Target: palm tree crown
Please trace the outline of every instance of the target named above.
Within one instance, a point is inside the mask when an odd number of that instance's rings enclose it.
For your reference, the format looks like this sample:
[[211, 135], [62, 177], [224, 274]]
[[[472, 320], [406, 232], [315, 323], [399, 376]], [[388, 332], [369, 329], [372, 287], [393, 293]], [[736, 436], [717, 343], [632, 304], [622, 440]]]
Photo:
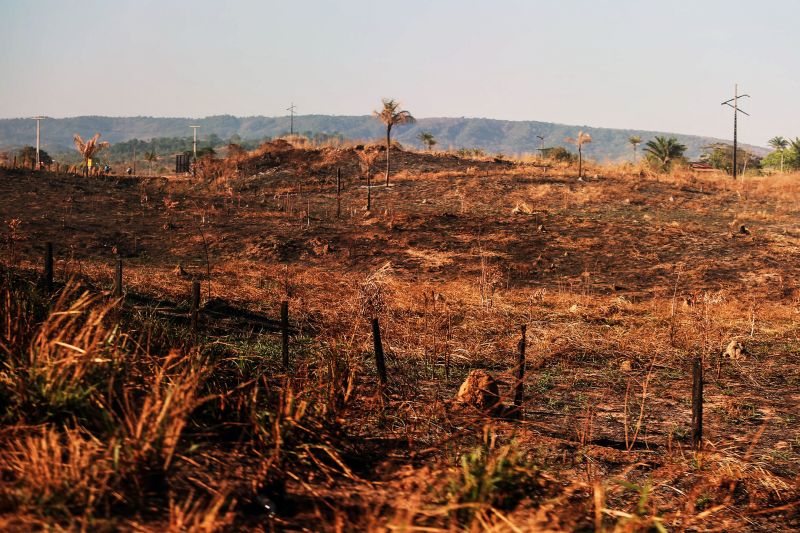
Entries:
[[650, 160], [657, 164], [661, 170], [666, 171], [670, 166], [672, 162], [683, 157], [687, 147], [677, 141], [675, 137], [666, 138], [662, 136], [658, 136], [654, 139], [649, 141], [645, 144], [645, 152]]
[[91, 138], [84, 141], [79, 134], [74, 134], [74, 143], [76, 148], [86, 161], [91, 158], [97, 153], [111, 145], [107, 142], [98, 142], [101, 135], [97, 133]]
[[100, 133], [96, 133], [93, 137], [87, 140], [83, 140], [81, 136], [76, 133], [73, 138], [75, 146], [83, 158], [84, 160], [87, 176], [88, 174], [88, 163], [97, 153], [111, 145], [107, 141], [99, 142]]
[[396, 125], [409, 124], [416, 122], [416, 120], [409, 111], [400, 109], [400, 102], [389, 98], [384, 98], [382, 101], [382, 108], [373, 112], [374, 116], [378, 118], [387, 127], [386, 138], [386, 173], [385, 177], [387, 187], [389, 184], [390, 158], [391, 136], [392, 127]]
[[782, 151], [789, 147], [790, 143], [788, 140], [781, 136], [776, 136], [769, 140], [768, 144], [777, 151]]

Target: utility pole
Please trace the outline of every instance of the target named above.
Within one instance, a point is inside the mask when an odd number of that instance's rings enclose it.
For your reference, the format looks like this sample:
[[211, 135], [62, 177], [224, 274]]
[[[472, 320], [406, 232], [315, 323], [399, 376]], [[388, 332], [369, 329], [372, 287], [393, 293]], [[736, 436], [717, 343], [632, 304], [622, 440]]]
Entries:
[[733, 145], [733, 161], [732, 172], [734, 181], [737, 177], [737, 158], [738, 146], [737, 131], [738, 113], [742, 113], [747, 116], [751, 116], [750, 115], [738, 107], [738, 98], [750, 97], [748, 94], [738, 95], [738, 84], [735, 84], [734, 98], [727, 100], [720, 105], [726, 105], [734, 109], [734, 122]]
[[290, 135], [293, 135], [293, 121], [294, 111], [297, 107], [292, 102], [289, 108], [286, 109], [290, 111]]
[[35, 161], [37, 171], [40, 167], [40, 121], [47, 117], [41, 116], [36, 116], [32, 118], [36, 121], [36, 152]]
[[544, 149], [544, 143], [545, 137], [540, 135], [536, 135], [536, 136], [540, 141], [540, 150], [541, 154], [539, 155], [543, 155]]
[[197, 158], [197, 129], [201, 127], [202, 126], [196, 125], [195, 125], [188, 126], [193, 129], [193, 154], [195, 161]]

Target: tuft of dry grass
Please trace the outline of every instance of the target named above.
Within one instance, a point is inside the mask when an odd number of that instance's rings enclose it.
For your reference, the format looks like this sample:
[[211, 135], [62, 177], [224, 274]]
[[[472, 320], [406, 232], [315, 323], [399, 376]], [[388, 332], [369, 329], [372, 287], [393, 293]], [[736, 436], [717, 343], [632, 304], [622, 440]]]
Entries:
[[0, 490], [0, 499], [15, 506], [22, 512], [39, 509], [62, 517], [74, 514], [81, 516], [92, 516], [99, 504], [114, 493], [116, 480], [115, 463], [112, 452], [116, 445], [115, 440], [105, 444], [83, 430], [66, 428], [59, 430], [51, 426], [43, 426], [23, 436], [7, 438], [0, 453], [0, 470], [7, 481]]

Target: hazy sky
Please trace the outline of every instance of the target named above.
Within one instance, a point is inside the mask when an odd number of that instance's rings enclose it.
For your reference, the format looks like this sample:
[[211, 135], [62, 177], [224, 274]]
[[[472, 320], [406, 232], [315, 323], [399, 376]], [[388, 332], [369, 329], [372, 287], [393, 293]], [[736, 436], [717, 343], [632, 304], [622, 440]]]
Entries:
[[800, 30], [800, 0], [675, 0], [668, 2], [636, 0], [528, 0], [280, 1], [154, 1], [0, 0], [0, 117], [100, 115], [129, 116], [283, 115], [292, 100], [301, 114], [368, 114], [384, 96], [397, 98], [418, 117], [459, 116], [548, 121], [570, 124], [671, 131], [730, 138], [733, 113], [719, 104], [732, 95], [734, 82], [753, 97], [743, 105], [752, 116], [740, 121], [740, 139], [763, 146], [772, 135], [800, 136]]

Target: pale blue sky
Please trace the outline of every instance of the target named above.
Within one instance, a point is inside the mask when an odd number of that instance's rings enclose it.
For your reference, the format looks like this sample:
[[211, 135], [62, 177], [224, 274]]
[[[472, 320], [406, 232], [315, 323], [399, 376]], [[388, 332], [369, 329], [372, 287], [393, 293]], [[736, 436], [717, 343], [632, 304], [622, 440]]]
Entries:
[[100, 115], [206, 116], [215, 114], [282, 115], [293, 100], [300, 114], [368, 114], [384, 96], [397, 98], [418, 117], [465, 116], [681, 132], [730, 138], [732, 117], [719, 103], [732, 95], [734, 82], [753, 97], [743, 105], [752, 116], [740, 122], [741, 140], [762, 145], [773, 135], [800, 136], [799, 0], [675, 0], [670, 2], [638, 0], [518, 0], [292, 1], [156, 1], [0, 0], [0, 117]]

